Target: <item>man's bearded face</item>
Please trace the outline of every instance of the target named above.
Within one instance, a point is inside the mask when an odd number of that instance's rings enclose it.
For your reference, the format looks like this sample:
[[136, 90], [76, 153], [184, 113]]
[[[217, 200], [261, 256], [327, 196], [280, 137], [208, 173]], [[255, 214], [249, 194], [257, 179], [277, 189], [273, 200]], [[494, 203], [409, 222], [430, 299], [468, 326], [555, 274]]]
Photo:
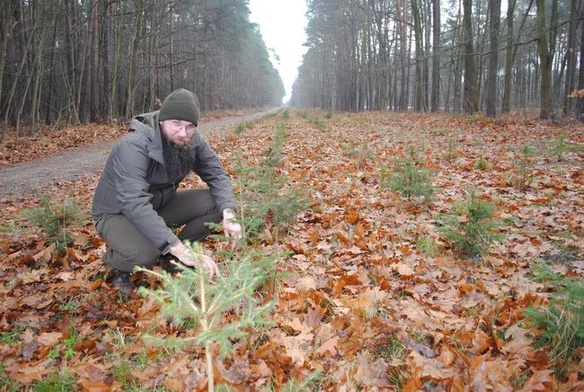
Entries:
[[[195, 151], [192, 142], [192, 137], [196, 129], [194, 125], [189, 122], [176, 120], [166, 120], [160, 122], [161, 124], [163, 155], [168, 175], [172, 181], [179, 182], [193, 169], [196, 157]], [[180, 122], [190, 124], [191, 127], [180, 124]]]
[[179, 148], [190, 143], [193, 135], [197, 127], [192, 123], [188, 121], [180, 120], [172, 120], [168, 120], [160, 121], [161, 129], [163, 136], [168, 140], [173, 143]]

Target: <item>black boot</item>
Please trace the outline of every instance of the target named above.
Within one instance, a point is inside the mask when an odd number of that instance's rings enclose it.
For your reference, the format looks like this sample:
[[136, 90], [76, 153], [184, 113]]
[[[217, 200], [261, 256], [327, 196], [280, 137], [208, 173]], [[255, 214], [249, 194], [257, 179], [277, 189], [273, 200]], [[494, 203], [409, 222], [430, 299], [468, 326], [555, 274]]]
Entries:
[[134, 288], [134, 284], [130, 280], [131, 273], [129, 272], [122, 271], [112, 268], [109, 273], [108, 280], [112, 285], [114, 287], [122, 293], [122, 294], [127, 295], [131, 293]]

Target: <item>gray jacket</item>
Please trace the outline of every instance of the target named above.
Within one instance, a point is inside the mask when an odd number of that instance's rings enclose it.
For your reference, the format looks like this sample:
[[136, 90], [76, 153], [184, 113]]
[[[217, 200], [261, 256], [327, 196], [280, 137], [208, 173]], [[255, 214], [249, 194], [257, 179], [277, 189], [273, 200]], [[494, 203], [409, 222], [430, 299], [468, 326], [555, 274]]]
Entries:
[[[95, 192], [92, 209], [92, 215], [96, 223], [108, 214], [123, 214], [148, 239], [164, 254], [168, 252], [170, 246], [177, 244], [179, 240], [157, 212], [173, 199], [179, 184], [189, 172], [185, 173], [181, 178], [170, 179], [165, 168], [162, 149], [162, 137], [158, 119], [158, 111], [135, 116], [130, 123], [130, 132], [122, 137], [114, 147], [108, 158]], [[219, 159], [199, 133], [195, 131], [193, 138], [196, 154], [196, 163], [192, 169], [208, 186], [212, 196], [220, 212], [227, 208], [236, 209], [231, 182]]]

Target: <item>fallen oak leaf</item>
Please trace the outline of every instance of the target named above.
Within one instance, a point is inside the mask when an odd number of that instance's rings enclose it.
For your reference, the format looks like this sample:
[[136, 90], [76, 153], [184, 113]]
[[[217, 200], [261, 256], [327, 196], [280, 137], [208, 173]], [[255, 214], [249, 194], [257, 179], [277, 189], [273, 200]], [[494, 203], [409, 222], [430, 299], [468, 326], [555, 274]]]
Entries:
[[107, 382], [108, 378], [109, 367], [96, 363], [95, 364], [95, 360], [90, 360], [87, 362], [83, 362], [79, 364], [74, 366], [74, 371], [78, 374], [81, 381], [85, 381], [87, 384], [87, 386], [96, 387], [104, 387], [97, 384]]
[[21, 303], [38, 310], [43, 309], [52, 304], [53, 300], [52, 296], [44, 293], [40, 293], [38, 294], [34, 294], [25, 296], [21, 299]]
[[108, 392], [113, 390], [113, 386], [109, 385], [102, 381], [95, 382], [85, 379], [80, 379], [77, 384], [83, 392]]
[[547, 391], [551, 390], [553, 383], [552, 370], [536, 370], [533, 374], [525, 383], [519, 392], [542, 391]]
[[94, 281], [76, 280], [53, 283], [50, 286], [51, 288], [56, 289], [62, 289], [69, 290], [75, 288], [88, 288], [94, 291], [95, 290], [100, 287], [103, 282], [100, 278]]
[[355, 224], [359, 219], [360, 218], [359, 213], [356, 208], [352, 207], [350, 207], [347, 212], [347, 221], [351, 224]]
[[294, 331], [295, 332], [300, 333], [303, 331], [308, 331], [309, 329], [307, 325], [301, 321], [300, 321], [299, 317], [294, 317], [294, 318], [286, 320], [285, 321], [281, 323], [281, 328], [282, 328], [289, 334], [295, 335]]
[[450, 366], [454, 363], [457, 357], [457, 356], [451, 349], [451, 348], [446, 345], [443, 345], [441, 349], [440, 354], [438, 357], [438, 361], [445, 367]]
[[48, 263], [51, 259], [55, 250], [56, 245], [55, 243], [51, 243], [48, 247], [35, 254], [33, 257], [36, 262], [43, 261], [41, 262]]
[[56, 345], [60, 341], [63, 336], [63, 332], [42, 332], [36, 339], [38, 342], [45, 346], [52, 346]]
[[336, 356], [338, 353], [337, 347], [339, 342], [339, 338], [338, 336], [334, 336], [323, 344], [316, 350], [316, 354], [319, 355], [325, 356], [328, 352], [328, 356]]
[[532, 347], [533, 339], [529, 337], [530, 334], [528, 330], [520, 327], [519, 325], [515, 324], [506, 330], [504, 334], [506, 343], [501, 347], [501, 351], [506, 354], [510, 355], [514, 354], [525, 353], [532, 351]]
[[298, 335], [294, 336], [287, 336], [282, 339], [285, 346], [287, 355], [292, 359], [292, 362], [299, 366], [303, 366], [303, 365], [306, 360], [314, 339], [314, 334], [304, 331]]
[[408, 356], [407, 360], [406, 360], [411, 369], [416, 369], [417, 374], [423, 379], [430, 379], [436, 381], [443, 381], [451, 379], [461, 371], [459, 369], [452, 367], [442, 368], [434, 359], [426, 358], [417, 352], [412, 350]]
[[401, 262], [394, 265], [393, 266], [394, 269], [400, 276], [405, 277], [411, 277], [411, 276], [415, 275], [415, 273], [413, 269], [408, 265], [404, 263]]
[[23, 344], [20, 350], [20, 354], [24, 360], [29, 361], [31, 361], [34, 357], [35, 359], [35, 355], [39, 349], [39, 343], [35, 340], [33, 340], [24, 344]]
[[259, 364], [251, 364], [250, 367], [251, 371], [254, 376], [254, 377], [263, 378], [269, 378], [272, 376], [272, 372], [264, 360], [259, 360]]
[[[576, 392], [584, 390], [584, 381], [579, 379], [579, 371], [572, 371], [568, 377], [568, 380], [566, 384], [560, 385], [559, 390], [561, 392]], [[584, 359], [581, 359], [579, 369], [583, 369]]]
[[16, 362], [9, 366], [4, 368], [5, 373], [11, 378], [22, 384], [30, 384], [43, 378], [53, 371], [49, 365], [52, 361], [52, 359], [45, 359], [38, 362]]

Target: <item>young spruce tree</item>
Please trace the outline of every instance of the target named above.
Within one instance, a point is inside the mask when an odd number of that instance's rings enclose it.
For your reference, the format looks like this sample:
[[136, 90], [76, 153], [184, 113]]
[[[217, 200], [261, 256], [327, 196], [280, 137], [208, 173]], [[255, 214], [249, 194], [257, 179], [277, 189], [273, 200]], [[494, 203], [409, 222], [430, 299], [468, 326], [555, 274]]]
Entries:
[[[186, 246], [198, 256], [200, 262], [196, 268], [180, 267], [181, 273], [174, 276], [166, 272], [144, 271], [162, 280], [163, 286], [154, 290], [141, 287], [140, 294], [153, 298], [161, 307], [161, 315], [163, 319], [172, 319], [174, 324], [181, 325], [185, 322], [195, 323], [196, 327], [196, 338], [151, 338], [161, 344], [169, 346], [179, 346], [193, 343], [204, 347], [209, 391], [214, 391], [214, 381], [213, 364], [215, 360], [214, 346], [219, 346], [219, 357], [224, 358], [230, 353], [232, 342], [245, 337], [248, 329], [266, 327], [271, 324], [268, 314], [272, 307], [272, 303], [264, 303], [254, 294], [265, 278], [266, 271], [269, 271], [276, 256], [269, 257], [261, 254], [248, 254], [228, 261], [221, 269], [221, 275], [210, 281], [207, 270], [202, 260], [202, 248], [200, 244], [194, 243]], [[228, 323], [222, 322], [222, 316], [230, 311], [233, 315]]]

